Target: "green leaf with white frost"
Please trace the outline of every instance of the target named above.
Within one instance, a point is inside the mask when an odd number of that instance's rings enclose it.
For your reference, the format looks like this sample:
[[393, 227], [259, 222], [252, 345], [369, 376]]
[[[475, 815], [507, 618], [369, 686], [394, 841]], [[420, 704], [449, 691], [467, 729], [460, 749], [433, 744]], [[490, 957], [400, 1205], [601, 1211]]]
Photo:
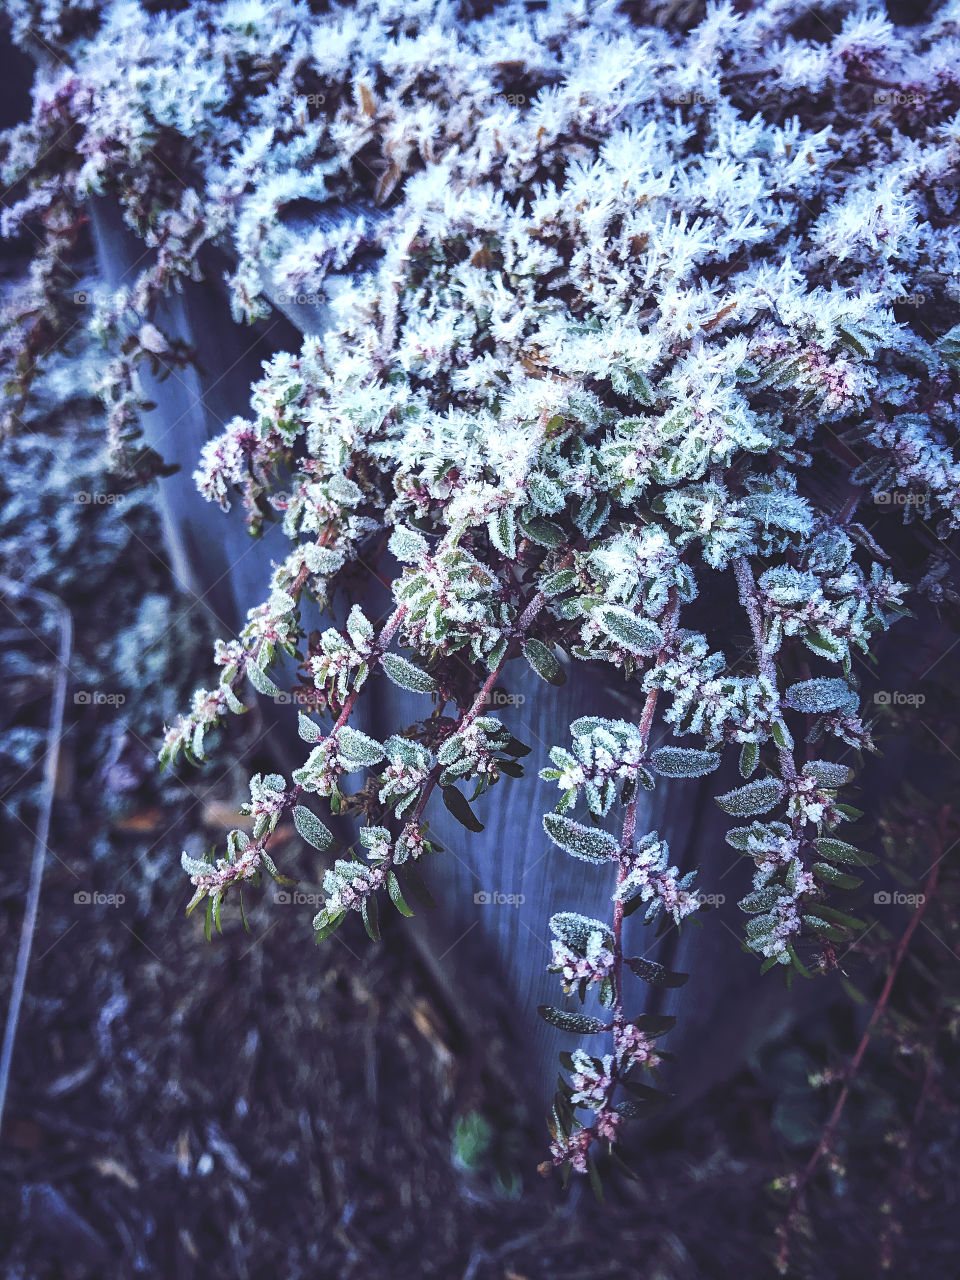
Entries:
[[519, 523], [520, 531], [529, 539], [538, 545], [551, 549], [558, 547], [565, 541], [566, 535], [562, 527], [554, 521], [538, 516], [521, 515]]
[[838, 888], [852, 890], [860, 887], [863, 883], [862, 877], [854, 876], [843, 872], [828, 862], [814, 862], [811, 869], [814, 875], [822, 881]]
[[638, 978], [652, 985], [674, 988], [682, 986], [688, 981], [689, 974], [671, 971], [659, 963], [640, 957], [631, 958], [625, 957], [625, 962], [630, 969]]
[[879, 859], [872, 853], [858, 849], [847, 842], [830, 837], [820, 837], [813, 843], [818, 855], [831, 861], [868, 867], [874, 865]]
[[559, 1029], [577, 1034], [594, 1034], [603, 1031], [605, 1027], [604, 1021], [578, 1012], [570, 1012], [546, 1005], [538, 1005], [538, 1014], [549, 1024]]
[[638, 617], [628, 609], [618, 605], [603, 605], [594, 610], [591, 616], [609, 637], [620, 647], [637, 656], [647, 656], [656, 652], [663, 644], [663, 633], [657, 624], [650, 619]]
[[856, 711], [858, 704], [858, 698], [846, 681], [838, 677], [827, 678], [820, 677], [791, 685], [786, 691], [784, 699], [785, 704], [797, 711], [820, 714], [837, 710]]
[[743, 852], [748, 852], [751, 840], [760, 841], [767, 845], [790, 836], [791, 830], [789, 824], [774, 821], [767, 823], [754, 822], [749, 826], [730, 829], [725, 836], [725, 841], [733, 847]]
[[188, 876], [196, 876], [210, 874], [214, 869], [211, 864], [202, 860], [190, 857], [185, 851], [181, 856], [181, 866]]
[[390, 841], [390, 831], [385, 827], [377, 825], [361, 828], [358, 834], [359, 843], [370, 851], [380, 845], [388, 845]]
[[323, 736], [322, 729], [303, 712], [299, 710], [298, 715], [298, 732], [301, 739], [309, 743], [315, 743], [320, 741]]
[[507, 558], [512, 559], [516, 558], [516, 516], [515, 509], [511, 506], [505, 508], [501, 511], [493, 514], [488, 518], [487, 526], [491, 541], [496, 549]]
[[759, 748], [757, 742], [745, 742], [742, 747], [739, 762], [739, 769], [742, 776], [747, 779], [751, 777], [757, 766], [759, 754]]
[[941, 336], [937, 341], [937, 345], [944, 360], [954, 368], [960, 369], [960, 323]]
[[429, 545], [423, 535], [403, 526], [396, 526], [389, 540], [389, 549], [396, 559], [404, 563], [415, 564], [422, 564], [424, 560], [429, 554]]
[[784, 895], [784, 890], [778, 886], [768, 886], [755, 891], [749, 894], [738, 903], [739, 907], [744, 911], [752, 914], [769, 911]]
[[596, 933], [600, 935], [601, 944], [609, 951], [613, 946], [613, 935], [609, 927], [604, 921], [587, 917], [575, 912], [564, 911], [554, 914], [548, 923], [551, 932], [577, 952], [584, 953], [591, 940], [592, 935]]
[[392, 682], [409, 691], [419, 693], [429, 693], [436, 690], [437, 684], [432, 676], [402, 656], [386, 652], [381, 659], [381, 664], [385, 672]]
[[331, 915], [323, 908], [314, 918], [312, 926], [316, 935], [315, 940], [319, 943], [332, 934], [342, 922], [347, 912], [342, 911]]
[[404, 899], [399, 881], [394, 870], [389, 870], [387, 877], [387, 886], [390, 899], [400, 914], [410, 918], [415, 914]]
[[803, 923], [817, 935], [833, 941], [846, 941], [847, 935], [842, 928], [828, 923], [819, 916], [812, 914], [802, 916]]
[[337, 755], [343, 764], [354, 766], [349, 771], [374, 765], [384, 758], [384, 748], [371, 737], [345, 724], [337, 733]]
[[280, 695], [281, 691], [277, 685], [268, 677], [264, 671], [253, 662], [249, 662], [246, 666], [246, 672], [251, 683], [258, 692], [267, 696], [275, 697]]
[[306, 807], [298, 805], [293, 808], [293, 816], [294, 824], [301, 837], [315, 848], [322, 851], [331, 848], [334, 843], [334, 837], [327, 827]]
[[454, 733], [443, 743], [437, 754], [438, 762], [443, 765], [451, 765], [460, 758], [464, 751], [464, 740], [461, 734]]
[[768, 777], [759, 779], [717, 797], [717, 802], [725, 812], [737, 817], [750, 816], [767, 812], [780, 802], [785, 793], [784, 784], [778, 778]]
[[377, 942], [381, 940], [379, 925], [379, 905], [375, 893], [368, 893], [362, 898], [360, 907], [362, 920], [367, 933], [373, 942]]
[[375, 637], [374, 625], [367, 619], [359, 605], [354, 605], [349, 612], [346, 624], [346, 630], [355, 648], [362, 654], [367, 653]]
[[220, 687], [229, 708], [233, 713], [239, 715], [244, 713], [249, 709], [240, 701], [229, 682], [221, 682]]
[[579, 575], [575, 569], [568, 568], [559, 570], [545, 576], [540, 582], [540, 589], [547, 595], [551, 596], [560, 594], [576, 584]]
[[544, 829], [552, 841], [567, 853], [581, 860], [596, 863], [618, 858], [620, 846], [617, 840], [606, 832], [584, 826], [560, 814], [550, 813], [544, 816], [543, 821]]
[[536, 674], [550, 685], [561, 686], [566, 682], [566, 674], [553, 651], [536, 638], [530, 638], [523, 644], [523, 652], [527, 661]]
[[691, 778], [704, 776], [714, 771], [720, 763], [720, 755], [716, 752], [671, 746], [666, 746], [654, 752], [651, 759], [654, 769], [662, 776], [674, 778]]
[[342, 551], [320, 546], [319, 544], [309, 542], [302, 545], [301, 549], [304, 562], [310, 573], [325, 577], [329, 577], [344, 564], [344, 555]]
[[851, 777], [853, 771], [847, 766], [833, 762], [818, 760], [807, 762], [803, 767], [803, 776], [814, 778], [818, 787], [828, 790], [835, 790], [847, 784]]
[[825, 920], [832, 924], [838, 925], [846, 929], [855, 930], [867, 928], [867, 923], [862, 919], [819, 902], [815, 909], [817, 914]]

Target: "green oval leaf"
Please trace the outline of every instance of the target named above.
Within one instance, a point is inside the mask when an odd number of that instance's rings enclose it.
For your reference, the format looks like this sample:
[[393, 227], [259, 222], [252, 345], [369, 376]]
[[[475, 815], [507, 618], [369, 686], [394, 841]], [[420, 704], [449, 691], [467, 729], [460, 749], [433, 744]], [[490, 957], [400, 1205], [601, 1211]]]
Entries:
[[436, 690], [437, 682], [433, 677], [416, 665], [398, 654], [386, 653], [381, 656], [381, 666], [391, 681], [406, 690], [418, 693], [429, 693]]
[[547, 834], [553, 842], [570, 855], [584, 861], [596, 863], [618, 858], [620, 846], [616, 839], [604, 831], [586, 827], [560, 814], [551, 813], [544, 816], [543, 825]]
[[528, 663], [537, 675], [549, 684], [559, 687], [565, 684], [567, 677], [560, 663], [552, 650], [536, 638], [530, 638], [523, 644], [523, 653]]
[[721, 758], [719, 753], [710, 751], [672, 746], [665, 746], [654, 752], [651, 759], [654, 769], [663, 776], [675, 778], [691, 778], [704, 776], [712, 772], [718, 767]]
[[784, 784], [778, 778], [768, 777], [755, 780], [745, 785], [717, 797], [717, 803], [728, 813], [737, 817], [750, 816], [766, 812], [775, 806], [783, 797], [785, 793]]
[[298, 805], [293, 808], [293, 816], [294, 824], [301, 837], [315, 848], [322, 851], [331, 848], [335, 842], [332, 834], [326, 826], [308, 809], [303, 806]]
[[264, 671], [253, 662], [249, 662], [246, 667], [246, 673], [251, 683], [258, 692], [267, 696], [276, 697], [280, 695], [281, 691], [277, 685], [268, 677]]
[[656, 652], [663, 644], [663, 632], [657, 624], [649, 619], [639, 617], [623, 606], [615, 605], [605, 605], [596, 609], [591, 616], [618, 646], [637, 656], [648, 656]]
[[484, 830], [484, 826], [474, 814], [467, 799], [457, 787], [451, 785], [442, 788], [442, 798], [447, 809], [464, 827], [473, 832], [480, 832]]
[[570, 1012], [546, 1005], [538, 1005], [538, 1014], [547, 1022], [558, 1029], [578, 1034], [591, 1034], [598, 1033], [604, 1030], [606, 1024], [597, 1018], [576, 1012]]

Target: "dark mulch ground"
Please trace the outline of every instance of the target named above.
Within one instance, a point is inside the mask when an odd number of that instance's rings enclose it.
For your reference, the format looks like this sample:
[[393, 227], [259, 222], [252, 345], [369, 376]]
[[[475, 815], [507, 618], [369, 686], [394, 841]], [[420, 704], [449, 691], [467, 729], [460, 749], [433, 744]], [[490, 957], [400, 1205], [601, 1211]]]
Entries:
[[[110, 491], [97, 466], [89, 407], [74, 403], [48, 417], [45, 435], [9, 445], [0, 485], [0, 569], [58, 592], [73, 613], [77, 636], [51, 847], [0, 1149], [0, 1241], [5, 1275], [33, 1280], [144, 1276], [511, 1280], [589, 1280], [640, 1276], [664, 1280], [767, 1275], [777, 1210], [764, 1188], [808, 1152], [826, 1108], [804, 1084], [808, 1067], [855, 1044], [855, 1013], [824, 1014], [650, 1142], [638, 1159], [639, 1182], [612, 1185], [601, 1208], [579, 1187], [568, 1197], [535, 1173], [546, 1142], [542, 1118], [522, 1115], [505, 1084], [480, 1070], [398, 919], [379, 948], [349, 927], [321, 950], [310, 945], [310, 908], [278, 904], [267, 894], [252, 911], [249, 937], [231, 920], [222, 939], [206, 944], [200, 919], [184, 920], [185, 886], [177, 861], [184, 844], [223, 839], [249, 770], [270, 766], [261, 755], [162, 780], [151, 757], [162, 723], [208, 673], [203, 619], [174, 589], [159, 549], [159, 524], [148, 498], [109, 504], [76, 502], [76, 493]], [[0, 729], [4, 874], [0, 888], [0, 974], [8, 991], [25, 897], [53, 672], [50, 632], [41, 611], [3, 609], [0, 631], [5, 693]], [[875, 1274], [876, 1237], [866, 1215], [883, 1185], [873, 1173], [885, 1141], [882, 1119], [867, 1108], [849, 1142], [867, 1151], [857, 1178], [834, 1180], [834, 1197], [819, 1218], [820, 1243], [795, 1274], [821, 1279]], [[955, 1195], [950, 1170], [960, 1146], [954, 1112], [919, 1156], [930, 1197], [910, 1204], [900, 1274], [957, 1274], [950, 1252]], [[98, 893], [115, 897], [111, 904], [83, 900]], [[259, 737], [251, 715], [246, 742]]]

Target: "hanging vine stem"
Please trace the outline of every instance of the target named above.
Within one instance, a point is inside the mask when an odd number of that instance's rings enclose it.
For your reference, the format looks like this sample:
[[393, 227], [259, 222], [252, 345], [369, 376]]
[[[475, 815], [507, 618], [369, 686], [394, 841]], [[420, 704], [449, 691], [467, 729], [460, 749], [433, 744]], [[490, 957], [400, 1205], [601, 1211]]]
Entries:
[[[624, 964], [647, 981], [679, 985], [685, 978], [644, 959], [625, 961], [623, 941], [627, 879], [638, 878], [631, 895], [652, 901], [648, 919], [666, 904], [677, 922], [699, 906], [686, 891], [694, 872], [677, 881], [675, 868], [666, 868], [668, 849], [653, 831], [644, 838], [643, 857], [637, 858], [636, 833], [641, 777], [649, 787], [649, 742], [660, 689], [648, 690], [638, 724], [596, 722], [602, 732], [620, 733], [628, 741], [635, 765], [632, 778], [627, 781], [628, 796], [620, 841], [556, 815], [547, 815], [543, 823], [554, 842], [575, 856], [600, 863], [609, 857], [618, 861], [613, 919], [607, 956], [603, 922], [562, 913], [550, 922], [559, 943], [555, 950], [555, 968], [572, 982], [579, 981], [581, 1001], [588, 983], [600, 981], [600, 1003], [612, 1009], [609, 1022], [541, 1005], [540, 1015], [559, 1029], [583, 1034], [612, 1033], [614, 1053], [601, 1060], [578, 1050], [573, 1054], [561, 1054], [561, 1064], [571, 1072], [570, 1084], [562, 1079], [551, 1122], [553, 1166], [562, 1166], [565, 1178], [570, 1169], [589, 1173], [595, 1190], [600, 1195], [599, 1177], [589, 1153], [595, 1141], [608, 1141], [611, 1155], [620, 1162], [614, 1144], [621, 1122], [642, 1112], [642, 1104], [631, 1099], [615, 1103], [616, 1090], [623, 1084], [649, 1102], [657, 1092], [626, 1079], [635, 1064], [651, 1069], [660, 1063], [652, 1042], [673, 1022], [642, 1015], [629, 1024], [624, 1009]], [[651, 668], [663, 660], [673, 647], [680, 605], [676, 589], [669, 590], [660, 645], [651, 660]], [[702, 768], [706, 754], [666, 747], [693, 768]], [[583, 1126], [573, 1116], [575, 1106], [593, 1110], [594, 1120]], [[550, 1171], [551, 1162], [539, 1166], [545, 1175]], [[556, 777], [556, 769], [540, 775]]]
[[789, 1263], [790, 1240], [796, 1226], [804, 1194], [821, 1161], [833, 1148], [841, 1120], [869, 1044], [887, 1008], [893, 988], [915, 933], [936, 891], [946, 840], [946, 824], [951, 806], [942, 806], [939, 817], [939, 838], [935, 861], [924, 883], [922, 893], [894, 954], [882, 989], [846, 1072], [843, 1086], [816, 1147], [794, 1182], [785, 1218], [778, 1228], [779, 1247], [777, 1265], [780, 1274], [786, 1274]]
[[[538, 591], [522, 611], [510, 633], [510, 640], [500, 660], [489, 674], [472, 704], [461, 716], [451, 734], [461, 732], [476, 720], [486, 705], [507, 661], [516, 655], [517, 648], [542, 609], [547, 597], [544, 592]], [[422, 816], [430, 796], [443, 772], [443, 766], [438, 763], [434, 767], [414, 810], [408, 825], [417, 823]], [[557, 572], [563, 570], [572, 562], [574, 553], [570, 550], [559, 563]]]
[[49, 608], [58, 625], [59, 641], [43, 771], [43, 786], [30, 871], [29, 883], [0, 1055], [0, 1125], [3, 1118], [17, 1031], [34, 940], [55, 795], [73, 636], [73, 617], [60, 599], [35, 587], [2, 576], [0, 590], [13, 596], [30, 598]]
[[[622, 940], [624, 913], [624, 901], [618, 897], [615, 902], [613, 922], [614, 952], [613, 984], [615, 998], [613, 1020], [614, 1027], [621, 1029], [624, 1025], [623, 1000], [623, 949]], [[616, 887], [621, 888], [629, 872], [634, 848], [640, 787], [636, 785], [627, 806], [623, 827]], [[660, 689], [653, 688], [647, 693], [638, 727], [642, 754], [648, 755], [650, 737]], [[671, 592], [667, 622], [664, 628], [664, 642], [654, 661], [659, 661], [669, 648], [676, 630], [679, 613], [679, 604], [675, 592]], [[611, 1097], [617, 1081], [618, 1068], [615, 1060], [610, 1093]]]
[[[750, 567], [745, 557], [737, 557], [733, 562], [740, 600], [748, 617], [760, 674], [767, 680], [779, 699], [779, 692], [776, 668], [765, 642], [762, 612], [757, 595], [756, 584]], [[796, 783], [797, 771], [793, 752], [786, 745], [776, 744], [784, 780], [789, 783]]]
[[[387, 650], [392, 639], [402, 622], [407, 610], [405, 605], [399, 605], [382, 629], [380, 635], [371, 652], [370, 658], [371, 662], [378, 661]], [[332, 736], [348, 721], [361, 690], [356, 687], [348, 696], [343, 705], [331, 731]]]
[[[280, 873], [266, 850], [280, 816], [291, 809], [300, 835], [320, 851], [334, 845], [333, 835], [317, 817], [297, 803], [305, 791], [318, 790], [303, 776], [288, 789], [277, 774], [262, 780], [258, 774], [251, 784], [255, 803], [244, 807], [267, 824], [267, 829], [251, 843], [242, 831], [230, 832], [227, 859], [220, 859], [215, 866], [183, 855], [182, 864], [190, 875], [196, 891], [186, 910], [191, 911], [207, 897], [207, 933], [211, 925], [220, 930], [220, 910], [225, 893], [231, 886], [255, 878], [263, 867], [282, 886], [295, 883]], [[369, 932], [378, 937], [375, 917], [371, 918], [371, 895], [386, 885], [398, 909], [407, 910], [396, 881], [391, 879], [396, 867], [432, 849], [419, 828], [426, 806], [447, 765], [438, 759], [420, 788], [420, 795], [398, 838], [388, 844], [378, 836], [385, 828], [366, 828], [378, 833], [377, 863], [361, 878], [350, 864], [337, 861], [332, 875], [350, 870], [347, 892], [331, 893], [326, 907], [313, 922], [319, 938], [326, 935], [343, 917], [342, 903], [360, 910]], [[470, 706], [463, 710], [440, 744], [467, 730], [479, 718], [506, 664], [515, 654], [547, 600], [546, 592], [537, 591], [523, 608], [509, 632], [509, 641]], [[382, 758], [383, 748], [347, 725], [362, 688], [356, 687], [347, 695], [329, 735], [323, 739], [325, 773], [335, 772], [339, 741], [346, 729], [362, 750], [372, 748], [371, 764]], [[369, 668], [381, 663], [408, 610], [403, 603], [396, 608], [366, 652], [365, 660]], [[319, 743], [319, 727], [301, 720], [301, 735]], [[574, 557], [571, 550], [558, 562], [558, 570], [568, 567]], [[339, 796], [334, 782], [324, 793]], [[295, 585], [301, 591], [305, 580], [302, 572]], [[324, 884], [329, 888], [333, 882], [328, 871]], [[308, 774], [309, 764], [300, 774]]]

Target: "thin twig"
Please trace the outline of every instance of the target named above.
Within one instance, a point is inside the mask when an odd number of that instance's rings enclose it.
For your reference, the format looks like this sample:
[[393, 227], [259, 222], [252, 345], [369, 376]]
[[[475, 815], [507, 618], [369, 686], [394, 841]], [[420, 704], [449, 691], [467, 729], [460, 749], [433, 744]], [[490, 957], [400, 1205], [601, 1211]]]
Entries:
[[778, 1266], [782, 1275], [788, 1263], [790, 1237], [801, 1199], [822, 1158], [833, 1148], [840, 1121], [867, 1048], [879, 1022], [887, 1007], [893, 987], [913, 936], [935, 891], [942, 863], [938, 857], [925, 881], [919, 902], [898, 944], [882, 990], [845, 1075], [845, 1082], [816, 1148], [794, 1184], [785, 1220], [780, 1229], [781, 1244], [778, 1256]]
[[0, 1128], [2, 1124], [15, 1041], [35, 932], [50, 828], [64, 718], [69, 664], [72, 647], [72, 617], [64, 603], [49, 593], [0, 576], [0, 589], [18, 597], [26, 596], [48, 607], [57, 618], [59, 630], [59, 648], [44, 767], [43, 789], [31, 865], [29, 885], [0, 1057]]

